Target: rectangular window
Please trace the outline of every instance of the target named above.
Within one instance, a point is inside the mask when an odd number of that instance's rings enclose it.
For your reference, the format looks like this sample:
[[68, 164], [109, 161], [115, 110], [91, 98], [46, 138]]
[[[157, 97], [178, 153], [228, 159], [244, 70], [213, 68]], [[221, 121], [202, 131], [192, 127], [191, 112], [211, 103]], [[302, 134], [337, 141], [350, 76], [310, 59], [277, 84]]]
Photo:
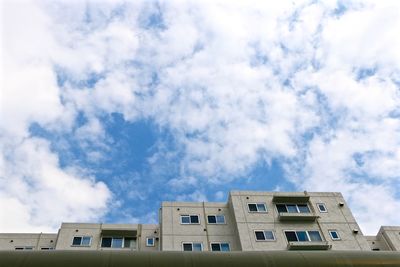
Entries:
[[341, 239], [337, 230], [329, 230], [329, 234], [330, 234], [332, 240], [341, 240]]
[[310, 213], [310, 210], [307, 204], [276, 204], [277, 211], [280, 213]]
[[184, 242], [186, 243], [182, 243], [183, 252], [184, 251], [202, 251], [202, 243], [188, 242]]
[[219, 242], [218, 243], [214, 242], [212, 243], [211, 244], [211, 251], [230, 251], [230, 247], [229, 243], [225, 243]]
[[25, 246], [21, 247], [15, 247], [15, 250], [32, 250], [35, 248], [32, 246]]
[[326, 207], [324, 203], [318, 203], [317, 206], [320, 212], [322, 213], [326, 213], [327, 211]]
[[101, 243], [101, 247], [104, 248], [136, 248], [136, 238], [134, 237], [102, 237]]
[[264, 203], [248, 203], [248, 206], [249, 212], [258, 212], [262, 213], [263, 212], [267, 212], [266, 204]]
[[198, 224], [200, 223], [199, 218], [199, 216], [197, 215], [181, 215], [181, 224]]
[[41, 247], [41, 250], [54, 250], [54, 248], [52, 247]]
[[155, 245], [155, 238], [153, 237], [147, 237], [146, 240], [146, 246], [150, 247], [154, 247]]
[[258, 230], [254, 231], [256, 239], [256, 241], [275, 241], [275, 236], [273, 231], [271, 230]]
[[90, 236], [75, 236], [74, 238], [73, 236], [72, 246], [89, 246], [91, 245], [91, 241], [92, 237]]
[[207, 218], [209, 224], [225, 224], [225, 216], [223, 215], [208, 215]]
[[319, 231], [285, 231], [285, 235], [287, 239], [288, 242], [318, 242], [322, 241], [321, 235], [320, 235]]

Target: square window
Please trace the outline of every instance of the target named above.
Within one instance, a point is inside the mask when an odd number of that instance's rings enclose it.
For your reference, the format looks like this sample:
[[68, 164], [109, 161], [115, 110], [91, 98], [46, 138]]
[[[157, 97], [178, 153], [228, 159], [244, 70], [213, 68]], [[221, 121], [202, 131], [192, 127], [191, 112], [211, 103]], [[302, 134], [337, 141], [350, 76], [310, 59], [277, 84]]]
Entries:
[[252, 212], [257, 212], [258, 210], [257, 209], [257, 205], [255, 204], [248, 204], [249, 211]]
[[123, 242], [123, 238], [113, 238], [112, 241], [112, 248], [122, 248]]
[[186, 215], [181, 215], [181, 223], [184, 224], [190, 224], [190, 216]]
[[306, 231], [296, 231], [297, 237], [299, 242], [302, 242], [309, 241], [309, 239], [307, 235]]
[[319, 231], [308, 231], [309, 236], [311, 241], [316, 242], [318, 242], [322, 241], [321, 235], [320, 235]]
[[261, 203], [257, 204], [258, 213], [259, 212], [266, 212], [266, 209], [265, 204]]
[[199, 216], [197, 215], [191, 215], [190, 218], [190, 223], [193, 224], [198, 224], [199, 222]]
[[286, 205], [287, 209], [289, 213], [296, 213], [298, 212], [297, 207], [297, 205], [295, 205], [289, 204], [291, 205]]
[[136, 238], [134, 237], [125, 237], [124, 240], [124, 248], [135, 248], [136, 246]]
[[298, 241], [296, 234], [296, 232], [294, 231], [286, 231], [285, 234], [288, 241], [289, 242], [294, 242]]
[[275, 237], [273, 231], [264, 231], [265, 240], [275, 240]]
[[334, 230], [329, 230], [329, 233], [333, 241], [334, 240], [339, 240], [341, 239], [338, 233], [338, 231]]
[[298, 204], [297, 206], [300, 213], [310, 213], [310, 212], [309, 208], [307, 204]]
[[276, 205], [278, 212], [288, 212], [286, 206], [287, 205], [281, 204], [276, 204]]
[[260, 241], [265, 240], [264, 231], [255, 231], [256, 240]]
[[221, 224], [225, 224], [225, 216], [223, 215], [217, 215], [216, 218], [216, 223]]
[[221, 243], [221, 251], [230, 251], [230, 248], [229, 243]]
[[102, 238], [101, 247], [111, 247], [112, 243], [112, 238], [108, 237], [104, 237]]
[[209, 224], [213, 224], [217, 223], [216, 216], [210, 215], [211, 216], [207, 216], [208, 222]]
[[190, 243], [183, 243], [183, 251], [192, 251], [192, 244]]
[[72, 245], [75, 246], [80, 246], [81, 245], [82, 237], [75, 237], [74, 236]]
[[153, 237], [149, 237], [147, 238], [146, 239], [146, 246], [153, 247], [155, 244], [155, 238]]
[[82, 239], [81, 245], [84, 246], [89, 246], [91, 241], [91, 237], [89, 236], [83, 236]]
[[318, 203], [317, 206], [320, 212], [322, 213], [326, 213], [327, 211], [325, 204], [321, 203]]
[[202, 244], [200, 243], [193, 243], [193, 251], [202, 251]]
[[211, 246], [211, 250], [214, 251], [221, 251], [221, 247], [219, 243], [212, 243]]

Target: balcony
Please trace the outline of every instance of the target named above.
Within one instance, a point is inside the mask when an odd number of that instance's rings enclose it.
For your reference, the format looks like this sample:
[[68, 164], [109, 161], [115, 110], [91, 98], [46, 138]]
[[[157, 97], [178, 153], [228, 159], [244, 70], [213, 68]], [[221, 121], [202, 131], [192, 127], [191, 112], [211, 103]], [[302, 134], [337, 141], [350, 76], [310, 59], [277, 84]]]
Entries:
[[287, 246], [288, 250], [327, 250], [331, 249], [331, 245], [326, 241], [316, 241], [312, 242], [306, 241], [308, 242], [289, 242]]
[[272, 200], [275, 203], [308, 203], [310, 198], [310, 196], [303, 194], [295, 193], [287, 194], [275, 193]]
[[294, 222], [299, 221], [307, 222], [311, 222], [315, 221], [318, 217], [318, 216], [312, 213], [296, 213], [284, 212], [280, 212], [278, 217], [280, 221]]

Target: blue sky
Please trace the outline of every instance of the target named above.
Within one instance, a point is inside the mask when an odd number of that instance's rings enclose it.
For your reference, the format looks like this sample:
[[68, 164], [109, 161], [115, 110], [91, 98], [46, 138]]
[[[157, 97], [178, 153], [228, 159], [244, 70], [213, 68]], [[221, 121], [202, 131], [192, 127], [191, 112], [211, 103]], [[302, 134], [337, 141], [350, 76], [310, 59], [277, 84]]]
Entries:
[[343, 193], [365, 233], [375, 234], [380, 225], [398, 225], [400, 202], [400, 72], [399, 5], [397, 1], [291, 1], [270, 2], [222, 1], [3, 1], [2, 6], [2, 101], [0, 125], [0, 211], [8, 216], [0, 216], [0, 232], [37, 232], [56, 231], [62, 221], [156, 223], [160, 201], [226, 201], [230, 190], [295, 191], [338, 191]]

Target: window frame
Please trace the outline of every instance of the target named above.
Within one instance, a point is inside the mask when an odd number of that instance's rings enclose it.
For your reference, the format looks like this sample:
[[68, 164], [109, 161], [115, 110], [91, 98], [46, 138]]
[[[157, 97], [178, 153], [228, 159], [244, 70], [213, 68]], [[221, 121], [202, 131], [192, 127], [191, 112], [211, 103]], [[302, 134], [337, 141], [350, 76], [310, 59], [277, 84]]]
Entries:
[[[92, 242], [93, 237], [92, 236], [84, 235], [81, 235], [77, 236], [73, 236], [72, 240], [71, 247], [91, 247], [92, 243]], [[75, 238], [79, 238], [80, 236], [81, 240], [79, 246], [78, 244], [74, 244], [74, 240]], [[85, 238], [88, 237], [89, 239], [89, 244], [85, 245], [82, 244], [84, 239]]]
[[[183, 225], [200, 225], [201, 223], [200, 219], [200, 215], [198, 214], [181, 214], [180, 217], [180, 224]], [[197, 223], [193, 223], [191, 219], [192, 216], [197, 216], [198, 220], [198, 222]], [[185, 223], [182, 221], [183, 217], [189, 217], [189, 223]]]
[[[339, 231], [335, 229], [331, 229], [329, 230], [328, 231], [328, 232], [330, 236], [333, 241], [337, 241], [341, 240], [341, 238], [339, 234]], [[336, 233], [337, 237], [338, 238], [334, 238], [332, 234], [333, 232]]]
[[[217, 242], [213, 241], [211, 242], [210, 243], [210, 251], [215, 252], [229, 252], [231, 251], [230, 244], [229, 242]], [[218, 244], [220, 248], [220, 250], [213, 250], [212, 247], [213, 243], [214, 245], [217, 244]], [[224, 244], [228, 245], [228, 250], [222, 250], [222, 244]]]
[[[325, 203], [318, 203], [316, 204], [318, 209], [320, 213], [328, 213], [328, 211], [326, 207]], [[320, 204], [323, 208], [324, 206], [324, 211], [320, 209]]]
[[[251, 203], [247, 203], [248, 212], [251, 213], [268, 213], [268, 210], [266, 202], [249, 202]], [[252, 211], [250, 210], [250, 206], [248, 205], [255, 205], [257, 209], [257, 211]], [[263, 205], [265, 209], [265, 211], [261, 211], [258, 209], [258, 205]]]
[[[155, 237], [146, 237], [146, 247], [155, 247]], [[149, 245], [149, 242], [147, 241], [152, 240], [153, 240], [151, 245], [150, 243]]]
[[[285, 237], [288, 243], [291, 242], [324, 242], [324, 239], [323, 239], [320, 231], [318, 230], [283, 230], [284, 234]], [[311, 240], [309, 232], [318, 232], [319, 236], [321, 240], [322, 241], [313, 241]], [[297, 240], [295, 241], [289, 241], [287, 238], [286, 232], [294, 232]], [[298, 233], [296, 232], [305, 232], [308, 240], [304, 241], [299, 241]]]
[[200, 251], [195, 250], [197, 251], [193, 250], [194, 246], [194, 244], [200, 244], [201, 249], [200, 252], [202, 252], [203, 250], [203, 243], [201, 242], [195, 242], [197, 241], [192, 242], [188, 242], [184, 241], [186, 242], [182, 242], [181, 247], [182, 247], [182, 251], [185, 252], [187, 251], [184, 250], [184, 246], [185, 244], [189, 244], [191, 245], [191, 249], [190, 252], [198, 252]]
[[[211, 214], [206, 216], [207, 218], [207, 224], [217, 225], [226, 224], [226, 222], [225, 215], [223, 214]], [[209, 221], [209, 217], [215, 217], [215, 223], [213, 223]], [[217, 217], [221, 217], [222, 216], [223, 218], [223, 222], [218, 222]]]
[[[102, 236], [100, 242], [100, 248], [103, 249], [137, 249], [137, 237], [131, 236]], [[127, 238], [132, 238], [130, 239], [135, 240], [136, 246], [135, 248], [129, 247], [125, 247], [125, 243]], [[115, 239], [122, 239], [122, 242], [121, 247], [113, 247], [114, 238]], [[103, 239], [106, 238], [111, 238], [111, 243], [109, 247], [107, 246], [103, 246]]]
[[17, 251], [22, 250], [35, 250], [35, 246], [18, 246], [14, 247], [14, 250], [19, 250]]
[[[275, 203], [275, 207], [278, 214], [281, 213], [301, 214], [308, 214], [312, 213], [312, 212], [308, 203]], [[306, 205], [308, 210], [308, 212], [300, 212], [298, 205]], [[278, 209], [277, 205], [284, 205], [286, 209], [286, 212], [280, 212]], [[288, 208], [287, 207], [288, 205], [293, 206], [295, 206], [297, 212], [289, 212]]]
[[[274, 230], [253, 230], [255, 238], [255, 241], [258, 242], [273, 242], [277, 240], [275, 235]], [[264, 237], [264, 239], [263, 240], [259, 239], [257, 239], [256, 231], [257, 232], [262, 232]], [[273, 239], [266, 239], [266, 235], [265, 232], [271, 232], [273, 236]]]

